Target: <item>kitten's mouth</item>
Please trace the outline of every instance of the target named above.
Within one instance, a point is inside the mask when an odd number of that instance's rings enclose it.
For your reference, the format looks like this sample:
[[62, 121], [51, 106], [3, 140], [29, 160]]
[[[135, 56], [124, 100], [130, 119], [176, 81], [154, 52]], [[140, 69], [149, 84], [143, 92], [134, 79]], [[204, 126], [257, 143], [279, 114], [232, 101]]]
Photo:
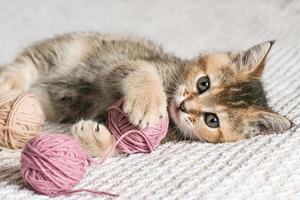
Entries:
[[191, 139], [195, 137], [191, 131], [190, 132], [190, 127], [180, 118], [184, 117], [181, 115], [183, 114], [181, 110], [180, 112], [179, 106], [176, 104], [175, 100], [171, 100], [169, 103], [169, 108], [168, 108], [170, 119], [172, 119], [173, 123], [180, 129], [178, 130], [183, 130], [185, 131], [180, 131], [180, 133], [183, 137], [184, 138], [189, 139], [187, 138]]
[[179, 111], [180, 112], [174, 100], [171, 100], [170, 102], [169, 109], [169, 113], [170, 117], [176, 125], [177, 124], [179, 123], [179, 113], [180, 115]]

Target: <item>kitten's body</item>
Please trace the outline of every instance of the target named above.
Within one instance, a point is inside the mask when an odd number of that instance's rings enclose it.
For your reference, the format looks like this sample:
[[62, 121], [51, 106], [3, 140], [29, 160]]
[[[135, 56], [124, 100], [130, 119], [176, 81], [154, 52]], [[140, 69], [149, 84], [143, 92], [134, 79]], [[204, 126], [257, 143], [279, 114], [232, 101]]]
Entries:
[[[240, 78], [234, 78], [233, 71], [228, 69], [222, 72], [222, 65], [239, 65], [231, 61], [238, 57], [228, 53], [198, 58], [190, 61], [180, 59], [166, 53], [159, 47], [150, 42], [141, 40], [134, 40], [95, 33], [78, 33], [60, 36], [34, 45], [28, 48], [16, 58], [15, 62], [2, 68], [1, 73], [2, 82], [0, 88], [2, 92], [12, 89], [28, 90], [37, 95], [49, 120], [61, 122], [73, 122], [83, 119], [93, 119], [86, 121], [82, 120], [72, 127], [72, 132], [93, 155], [100, 155], [115, 141], [105, 127], [96, 123], [105, 120], [106, 114], [106, 109], [120, 98], [124, 99], [124, 110], [128, 115], [131, 122], [142, 127], [150, 126], [157, 122], [161, 116], [166, 115], [168, 98], [170, 103], [170, 113], [173, 120], [183, 132], [188, 132], [185, 136], [189, 135], [193, 138], [198, 138], [196, 133], [190, 134], [198, 128], [204, 134], [197, 139], [214, 142], [234, 141], [248, 136], [244, 126], [229, 126], [225, 119], [218, 132], [219, 136], [213, 136], [216, 130], [204, 129], [196, 116], [201, 115], [203, 104], [209, 107], [207, 102], [219, 102], [211, 107], [221, 109], [235, 107], [247, 109], [251, 106], [260, 107], [266, 109], [264, 93], [258, 94], [256, 90], [262, 90], [259, 79], [251, 78], [242, 74], [238, 77], [246, 79], [237, 81]], [[195, 76], [204, 73], [220, 74], [221, 71], [223, 75], [212, 76], [211, 81], [212, 89], [207, 93], [214, 96], [207, 100], [204, 96], [200, 101], [193, 91], [193, 87], [188, 90], [189, 86], [194, 84]], [[243, 92], [247, 81], [255, 84], [251, 91]], [[198, 101], [200, 111], [194, 108], [189, 102], [193, 98]], [[183, 126], [174, 115], [179, 115], [189, 122]], [[231, 116], [235, 121], [238, 110], [227, 112], [226, 117]], [[179, 104], [186, 99], [184, 112], [179, 111]], [[220, 93], [225, 88], [232, 93], [229, 97]], [[208, 73], [210, 65], [218, 66], [219, 70], [215, 69]], [[219, 92], [214, 85], [214, 80], [219, 80]], [[248, 98], [254, 94], [259, 95], [255, 101]], [[258, 64], [262, 63], [268, 50]], [[209, 131], [213, 131], [211, 135], [204, 135]], [[242, 97], [248, 92], [248, 97]], [[284, 126], [288, 126], [286, 120]], [[185, 131], [185, 127], [191, 130]], [[189, 125], [194, 126], [192, 130]], [[241, 62], [245, 62], [242, 58]]]
[[[28, 87], [35, 92], [41, 87], [42, 91], [47, 91], [53, 111], [48, 113], [48, 119], [61, 122], [74, 122], [81, 118], [104, 119], [106, 109], [120, 98], [122, 94], [120, 83], [122, 78], [143, 65], [147, 68], [142, 70], [157, 71], [163, 79], [164, 90], [169, 91], [172, 84], [172, 80], [181, 70], [186, 62], [164, 53], [162, 49], [147, 41], [135, 41], [120, 37], [115, 37], [93, 33], [78, 33], [76, 34], [66, 35], [39, 43], [27, 49], [21, 54], [20, 59], [29, 58], [38, 69], [37, 83]], [[45, 101], [45, 97], [43, 95], [40, 100]]]

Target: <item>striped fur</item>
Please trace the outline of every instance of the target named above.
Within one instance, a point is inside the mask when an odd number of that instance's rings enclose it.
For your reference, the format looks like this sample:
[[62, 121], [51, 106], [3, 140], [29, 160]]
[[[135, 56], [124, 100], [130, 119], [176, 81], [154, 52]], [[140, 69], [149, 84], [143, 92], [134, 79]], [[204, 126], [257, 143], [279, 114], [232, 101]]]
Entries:
[[[81, 140], [83, 145], [94, 155], [100, 155], [103, 151], [103, 146], [110, 147], [106, 144], [88, 144], [93, 134], [83, 134], [87, 132], [96, 134], [95, 128], [99, 129], [97, 123], [106, 119], [106, 108], [122, 96], [124, 100], [124, 110], [128, 115], [131, 122], [140, 127], [146, 127], [155, 124], [167, 111], [167, 107], [175, 126], [171, 128], [168, 139], [173, 138], [182, 138], [199, 139], [209, 142], [218, 142], [235, 141], [253, 135], [262, 130], [267, 132], [283, 131], [290, 127], [290, 122], [283, 117], [272, 112], [268, 109], [262, 85], [259, 79], [262, 73], [265, 59], [273, 43], [267, 42], [253, 47], [246, 51], [236, 53], [232, 52], [205, 55], [191, 60], [183, 60], [164, 52], [163, 49], [149, 41], [94, 33], [74, 33], [60, 36], [37, 43], [26, 49], [16, 58], [15, 62], [1, 68], [1, 82], [0, 91], [4, 92], [11, 89], [30, 90], [38, 96], [49, 121], [66, 122], [75, 122], [81, 119], [92, 119], [96, 122], [87, 121], [88, 125], [84, 125], [86, 121], [80, 121], [72, 128], [73, 134]], [[220, 127], [215, 129], [207, 127], [202, 119], [205, 112], [214, 112], [220, 120]], [[198, 78], [205, 75], [210, 78], [211, 86], [209, 90], [201, 95], [197, 94], [196, 85]], [[178, 109], [181, 101], [185, 101], [187, 113], [181, 113]], [[104, 141], [113, 141], [110, 134], [106, 134]]]

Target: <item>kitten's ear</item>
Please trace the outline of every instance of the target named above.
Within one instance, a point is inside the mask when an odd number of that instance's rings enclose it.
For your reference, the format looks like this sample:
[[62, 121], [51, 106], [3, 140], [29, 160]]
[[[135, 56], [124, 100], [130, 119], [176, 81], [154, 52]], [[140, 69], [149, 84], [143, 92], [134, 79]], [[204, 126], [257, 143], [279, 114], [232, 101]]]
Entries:
[[233, 62], [236, 66], [237, 67], [238, 73], [246, 73], [246, 74], [254, 76], [259, 77], [261, 76], [264, 69], [265, 59], [269, 52], [275, 41], [270, 41], [262, 43], [256, 45], [252, 47], [247, 50], [240, 53], [234, 54]]
[[271, 111], [261, 110], [255, 109], [255, 110], [251, 112], [250, 119], [250, 126], [259, 134], [267, 134], [278, 133], [282, 133], [291, 128], [292, 124], [290, 120], [289, 120], [285, 117]]

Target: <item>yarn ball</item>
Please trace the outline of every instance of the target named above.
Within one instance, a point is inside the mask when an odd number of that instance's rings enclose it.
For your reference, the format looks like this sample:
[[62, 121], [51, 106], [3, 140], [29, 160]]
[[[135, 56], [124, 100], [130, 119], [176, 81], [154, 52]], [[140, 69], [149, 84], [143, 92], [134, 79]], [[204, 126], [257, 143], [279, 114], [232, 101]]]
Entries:
[[43, 134], [31, 139], [25, 146], [21, 155], [21, 173], [25, 184], [38, 193], [50, 196], [57, 196], [63, 194], [71, 193], [73, 188], [81, 179], [84, 175], [91, 162], [89, 155], [82, 149], [78, 141], [70, 136], [62, 134]]
[[1, 96], [0, 97], [0, 145], [8, 148], [15, 149], [22, 148], [30, 139], [39, 134], [42, 130], [44, 126], [45, 122], [45, 117], [43, 113], [42, 109], [37, 98], [33, 94], [25, 92], [20, 92], [12, 91]]
[[128, 118], [126, 114], [122, 109], [123, 103], [122, 99], [112, 106], [108, 108], [108, 112], [107, 127], [115, 137], [117, 141], [117, 147], [119, 151], [125, 153], [129, 154], [136, 153], [148, 153], [152, 151], [159, 145], [162, 140], [166, 135], [168, 130], [169, 120], [168, 115], [164, 116], [159, 122], [152, 127], [146, 128], [141, 129], [130, 123]]

